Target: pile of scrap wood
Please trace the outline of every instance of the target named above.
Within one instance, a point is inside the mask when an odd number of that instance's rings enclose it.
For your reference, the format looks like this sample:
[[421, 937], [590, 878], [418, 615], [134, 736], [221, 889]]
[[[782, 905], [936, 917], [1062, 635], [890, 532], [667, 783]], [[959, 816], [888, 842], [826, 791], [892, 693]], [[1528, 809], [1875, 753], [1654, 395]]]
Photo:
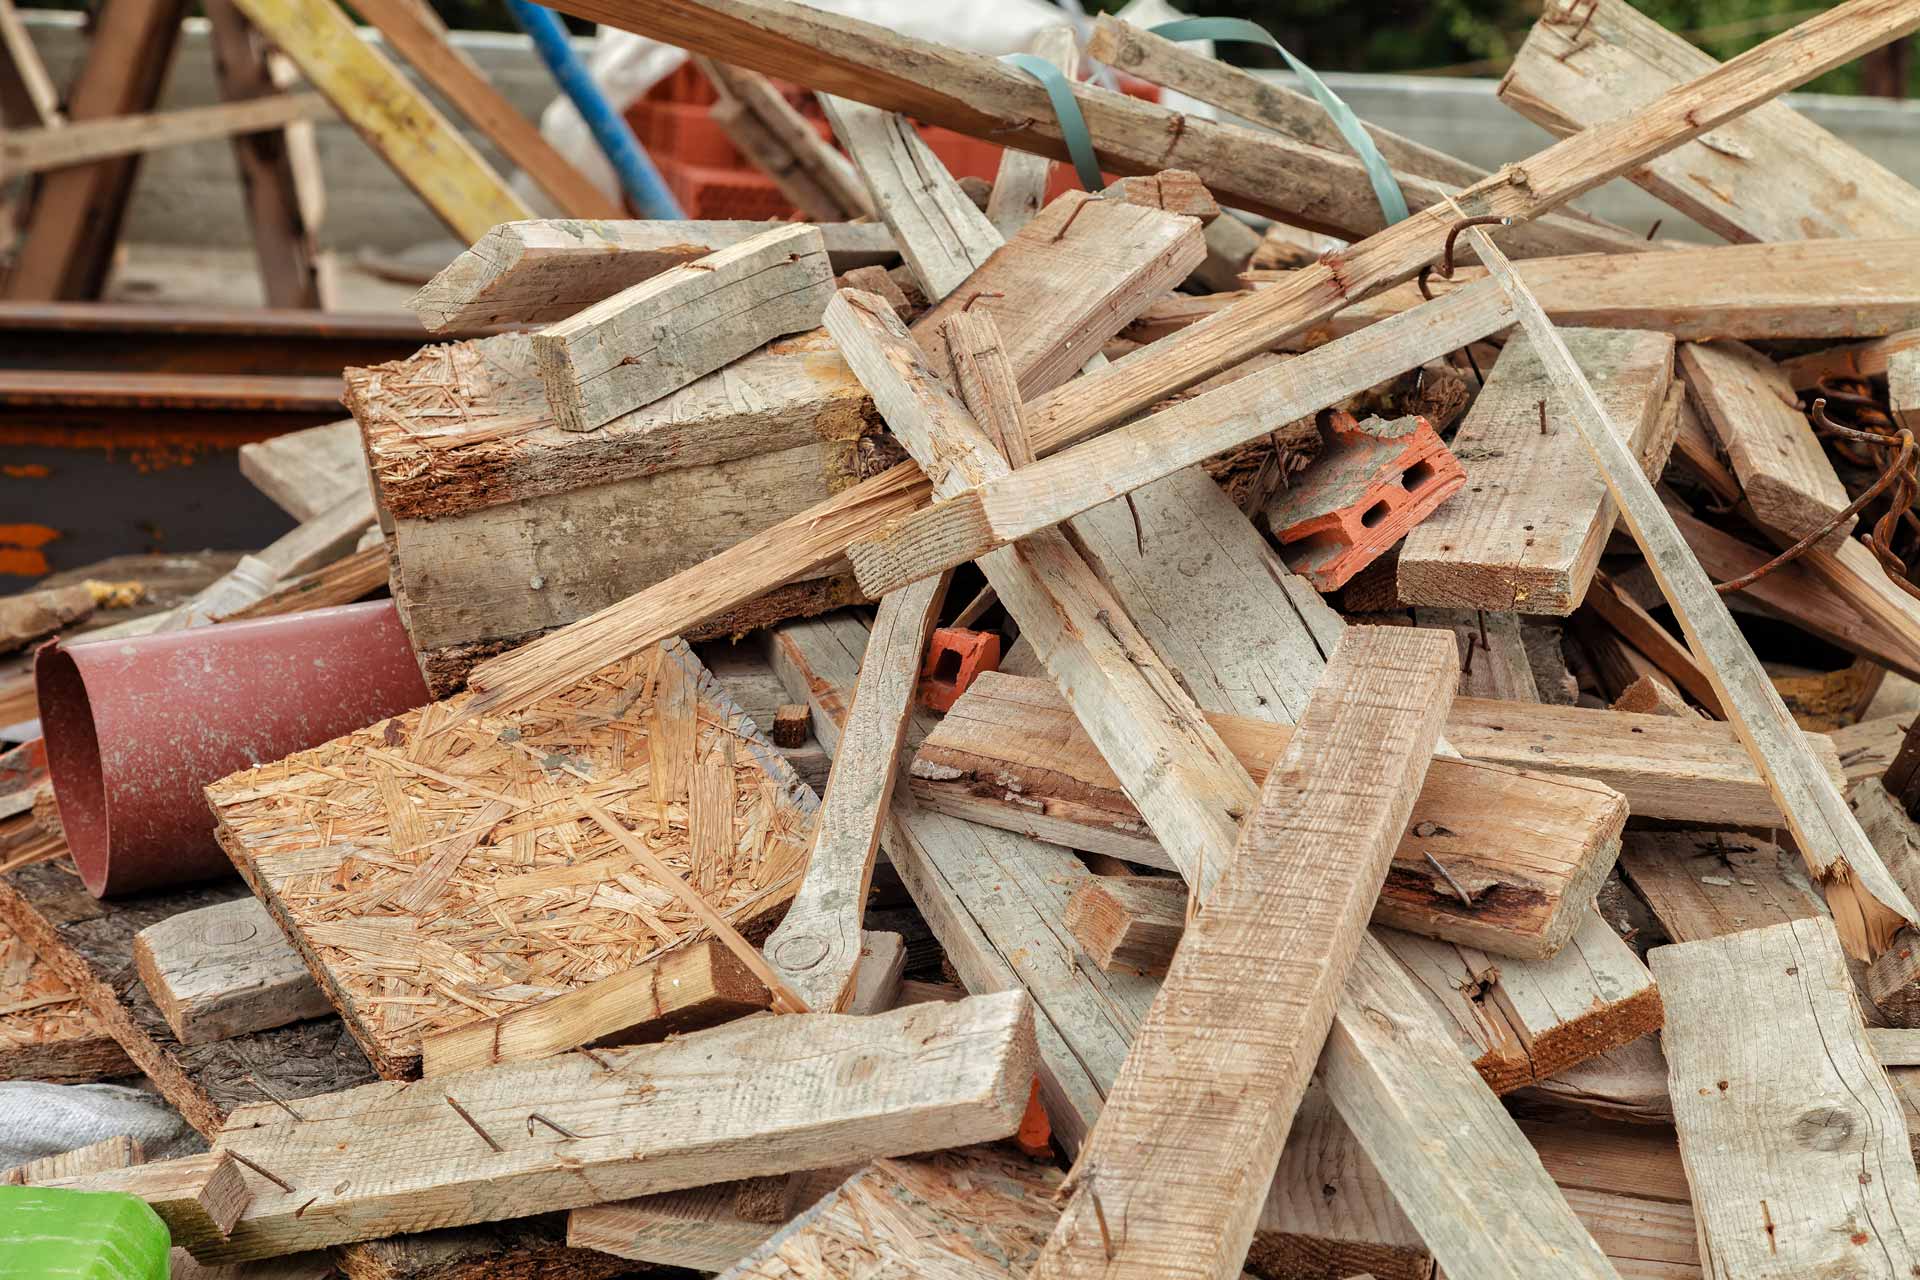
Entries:
[[[306, 523], [155, 623], [182, 645], [358, 597], [382, 569], [433, 701], [206, 782], [202, 820], [239, 877], [94, 899], [61, 856], [93, 835], [48, 719], [55, 804], [38, 795], [45, 754], [0, 773], [0, 1076], [74, 1080], [139, 1069], [206, 1139], [205, 1153], [146, 1164], [123, 1142], [17, 1171], [16, 1183], [138, 1195], [193, 1258], [243, 1277], [603, 1276], [655, 1265], [750, 1277], [1232, 1277], [1496, 1280], [1920, 1275], [1920, 593], [1906, 569], [1920, 549], [1920, 192], [1792, 112], [1780, 94], [1920, 27], [1920, 0], [1846, 0], [1722, 66], [1619, 0], [1550, 1], [1500, 92], [1563, 139], [1494, 173], [1372, 129], [1412, 213], [1389, 223], [1363, 164], [1312, 101], [1109, 17], [1094, 25], [1091, 56], [1245, 120], [1203, 121], [1081, 82], [1071, 88], [1111, 185], [1044, 198], [1071, 129], [1025, 70], [782, 0], [567, 0], [562, 9], [686, 47], [813, 223], [510, 222], [490, 229], [416, 300], [434, 332], [500, 331], [345, 375], [354, 420], [255, 448], [247, 472]], [[1593, 220], [1567, 202], [1616, 177], [1637, 182], [1734, 243], [1684, 249]], [[952, 179], [908, 117], [1007, 145], [990, 193]], [[101, 603], [86, 588], [7, 613], [36, 636]], [[842, 153], [826, 146], [766, 77], [816, 91]], [[1349, 242], [1316, 258], [1296, 251], [1288, 225]], [[1222, 204], [1275, 220], [1264, 238]]]

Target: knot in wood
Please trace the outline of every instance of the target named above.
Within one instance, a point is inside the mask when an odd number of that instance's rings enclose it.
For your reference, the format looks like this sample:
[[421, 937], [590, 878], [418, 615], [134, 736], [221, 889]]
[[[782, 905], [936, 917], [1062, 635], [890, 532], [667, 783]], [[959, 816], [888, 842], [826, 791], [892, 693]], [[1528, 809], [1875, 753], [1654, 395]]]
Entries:
[[813, 967], [826, 958], [829, 950], [826, 942], [817, 935], [804, 934], [780, 941], [774, 959], [782, 968], [792, 971], [804, 970]]
[[1801, 1144], [1816, 1150], [1831, 1152], [1852, 1148], [1857, 1128], [1855, 1119], [1846, 1109], [1824, 1106], [1811, 1108], [1794, 1119], [1792, 1129], [1795, 1140]]

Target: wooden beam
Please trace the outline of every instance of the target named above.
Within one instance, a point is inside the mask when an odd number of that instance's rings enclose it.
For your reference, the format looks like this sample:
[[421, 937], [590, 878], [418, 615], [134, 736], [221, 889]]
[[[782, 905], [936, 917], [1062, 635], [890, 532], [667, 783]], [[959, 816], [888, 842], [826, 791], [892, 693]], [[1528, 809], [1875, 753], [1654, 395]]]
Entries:
[[[1323, 106], [1305, 94], [1142, 29], [1107, 13], [1096, 17], [1087, 56], [1147, 81], [1165, 87], [1306, 144], [1344, 154], [1352, 150]], [[1407, 179], [1428, 179], [1449, 189], [1469, 186], [1488, 177], [1488, 171], [1364, 121], [1361, 126], [1404, 184]], [[1558, 227], [1572, 244], [1584, 236], [1594, 251], [1620, 253], [1644, 252], [1650, 247], [1643, 237], [1574, 211], [1546, 216], [1541, 223]]]
[[369, 481], [360, 430], [356, 423], [349, 420], [287, 433], [238, 447], [239, 470], [251, 484], [298, 521], [309, 520], [352, 494], [367, 491]]
[[1824, 920], [1801, 920], [1653, 950], [1649, 959], [1671, 1013], [1664, 1033], [1675, 1119], [1699, 1225], [1702, 1254], [1727, 1275], [1799, 1278], [1837, 1267], [1898, 1276], [1920, 1265], [1920, 1247], [1911, 1225], [1920, 1213], [1920, 1189], [1900, 1104], [1864, 1033], [1838, 935]]
[[459, 113], [555, 202], [565, 216], [572, 218], [619, 218], [623, 212], [620, 201], [600, 190], [542, 136], [535, 123], [525, 118], [479, 71], [453, 49], [441, 29], [410, 0], [370, 0], [354, 9]]
[[1585, 599], [1585, 607], [1609, 626], [1683, 690], [1717, 717], [1725, 718], [1723, 709], [1710, 679], [1681, 641], [1674, 637], [1631, 597], [1622, 592], [1603, 574], [1597, 574]]
[[174, 1244], [194, 1252], [219, 1247], [231, 1236], [244, 1213], [253, 1206], [254, 1196], [242, 1172], [242, 1165], [226, 1153], [216, 1151], [160, 1162], [105, 1170], [64, 1178], [38, 1180], [35, 1185], [70, 1189], [130, 1194], [144, 1200], [166, 1224]]
[[250, 896], [174, 916], [141, 931], [134, 938], [134, 961], [142, 981], [182, 1045], [201, 1044], [333, 1013], [302, 959], [258, 900]]
[[495, 1063], [531, 1061], [560, 1054], [584, 1045], [641, 1043], [722, 1023], [768, 1007], [772, 999], [765, 985], [720, 942], [703, 938], [615, 974], [517, 1010], [428, 1035], [422, 1039], [422, 1076], [431, 1078], [476, 1070]]
[[851, 996], [860, 960], [861, 928], [879, 842], [895, 787], [900, 752], [914, 702], [927, 641], [946, 591], [945, 579], [933, 578], [881, 600], [849, 717], [815, 824], [805, 875], [783, 920], [767, 940], [764, 951], [773, 967], [810, 1007], [827, 1012], [843, 1010]]
[[[1025, 988], [1036, 1002], [1042, 1055], [1042, 1093], [1057, 1137], [1068, 1152], [1079, 1150], [1158, 986], [1135, 975], [1104, 972], [1076, 961], [1063, 919], [1072, 891], [1092, 877], [1084, 864], [1067, 850], [950, 818], [922, 807], [900, 805], [890, 812], [888, 854], [971, 991]], [[1383, 1280], [1428, 1280], [1432, 1260], [1317, 1087], [1303, 1104], [1260, 1223], [1249, 1262], [1271, 1275], [1309, 1268], [1370, 1271]], [[822, 741], [833, 749], [866, 638], [864, 625], [843, 614], [786, 625], [775, 637], [772, 656], [791, 692], [811, 700]], [[926, 733], [933, 718], [921, 712], [909, 738]]]
[[[1013, 237], [1044, 206], [1053, 164], [1047, 157], [1009, 147], [1003, 150], [984, 215], [1004, 239]], [[1078, 81], [1080, 56], [1075, 28], [1065, 23], [1045, 28], [1032, 37], [1027, 51], [1055, 65], [1069, 81]]]
[[[330, 302], [329, 271], [318, 242], [318, 230], [325, 213], [325, 193], [318, 167], [318, 153], [311, 125], [293, 125], [273, 132], [235, 136], [231, 145], [241, 179], [265, 305], [276, 308], [323, 309]], [[230, 0], [211, 0], [203, 6], [209, 22], [215, 77], [222, 99], [234, 104], [283, 94], [281, 81], [294, 72], [282, 55], [271, 52]]]
[[[1790, 542], [1818, 530], [1849, 504], [1849, 498], [1806, 417], [1801, 414], [1786, 376], [1766, 357], [1741, 343], [1686, 344], [1679, 350], [1682, 369], [1706, 422], [1725, 451], [1757, 520]], [[1850, 517], [1819, 544], [1831, 552], [1853, 527]]]
[[1069, 898], [1065, 922], [1079, 947], [1102, 969], [1120, 968], [1155, 976], [1166, 973], [1185, 928], [1188, 899], [1185, 883], [1174, 877], [1098, 875], [1083, 883]]
[[[1205, 895], [1075, 1170], [1059, 1226], [1032, 1274], [1037, 1279], [1080, 1275], [1237, 1277], [1252, 1239], [1261, 1196], [1273, 1172], [1354, 955], [1363, 945], [1366, 921], [1439, 739], [1457, 670], [1452, 638], [1404, 628], [1359, 628], [1342, 638], [1285, 754], [1268, 775], [1257, 806], [1244, 822], [1230, 865]], [[1116, 1238], [1098, 1228], [1108, 1218], [1129, 1226]], [[1257, 958], [1244, 945], [1248, 936], [1264, 939]], [[1307, 854], [1309, 844], [1332, 853], [1325, 859]]]
[[[104, 287], [140, 160], [135, 154], [50, 175], [38, 185], [13, 253], [4, 296], [19, 301], [85, 300], [98, 298]], [[70, 123], [118, 118], [152, 111], [156, 107], [188, 5], [184, 0], [110, 0], [95, 15], [86, 54], [65, 95], [65, 115]]]
[[299, 65], [316, 90], [327, 96], [342, 116], [460, 240], [472, 243], [498, 224], [534, 216], [479, 153], [377, 49], [361, 40], [351, 22], [332, 0], [232, 0], [257, 28]]
[[[1920, 216], [1920, 190], [1781, 102], [1770, 102], [1692, 142], [1629, 172], [1628, 179], [1718, 234], [1735, 241], [1772, 241], [1883, 237], [1910, 233]], [[1713, 57], [1625, 0], [1582, 0], [1551, 5], [1525, 40], [1498, 88], [1503, 102], [1561, 137], [1634, 111], [1674, 85], [1715, 69]]]
[[533, 349], [556, 423], [565, 431], [589, 431], [655, 401], [783, 335], [814, 328], [832, 288], [832, 272], [819, 231], [801, 224], [772, 230], [636, 285], [551, 325], [534, 336]]
[[741, 149], [761, 165], [809, 220], [838, 220], [876, 216], [872, 200], [849, 160], [838, 152], [765, 76], [700, 58], [696, 63], [723, 94], [713, 113], [726, 127], [729, 119], [747, 134], [751, 145]]
[[1727, 714], [1766, 781], [1830, 906], [1851, 955], [1870, 960], [1884, 950], [1901, 924], [1914, 922], [1916, 910], [1892, 879], [1847, 809], [1837, 787], [1807, 749], [1799, 731], [1719, 597], [1553, 327], [1483, 230], [1469, 230], [1482, 260], [1509, 291], [1525, 329], [1534, 340], [1558, 388], [1574, 410], [1572, 417], [1684, 630], [1690, 651], [1707, 669]]
[[[1561, 423], [1565, 413], [1536, 352], [1523, 335], [1508, 341], [1449, 446], [1468, 469], [1468, 486], [1409, 532], [1400, 547], [1396, 584], [1399, 600], [1412, 604], [1565, 616], [1583, 599], [1617, 514], [1603, 482], [1591, 472], [1576, 432]], [[1585, 328], [1568, 335], [1569, 346], [1636, 452], [1648, 443], [1664, 406], [1672, 375], [1674, 343], [1668, 334]]]
[[[430, 332], [456, 331], [503, 323], [542, 323], [560, 320], [663, 272], [786, 225], [775, 222], [734, 221], [532, 220], [506, 223], [492, 228], [419, 290], [408, 304]], [[879, 224], [828, 222], [818, 226], [835, 273], [890, 262], [898, 257], [889, 231]]]
[[1023, 1274], [1038, 1255], [1057, 1217], [1051, 1199], [1061, 1180], [1056, 1170], [985, 1149], [949, 1152], [910, 1160], [884, 1160], [868, 1165], [726, 1270], [719, 1280], [822, 1280], [839, 1259], [852, 1257], [872, 1275], [937, 1276], [944, 1280], [997, 1280]]
[[[1023, 395], [1030, 397], [1069, 377], [1099, 351], [1103, 339], [1189, 272], [1205, 251], [1196, 221], [1128, 203], [1071, 193], [1046, 208], [960, 289], [916, 320], [915, 334], [934, 335], [950, 314], [973, 304], [993, 315], [1005, 339]], [[779, 585], [841, 563], [847, 543], [922, 506], [930, 490], [917, 468], [900, 466], [842, 491], [832, 499], [743, 542], [685, 575], [667, 579], [551, 641], [537, 641], [476, 668], [470, 680], [486, 706], [514, 702], [538, 690], [566, 688], [595, 668], [578, 666], [601, 643], [624, 651], [632, 636], [665, 625], [663, 636], [685, 632], [719, 600], [729, 609]], [[936, 368], [946, 358], [945, 343], [929, 338], [923, 351]], [[1076, 253], [1062, 253], [1059, 232], [1071, 230]]]
[[[303, 1101], [298, 1122], [270, 1104], [230, 1116], [218, 1151], [243, 1156], [299, 1188], [290, 1194], [249, 1173], [256, 1199], [224, 1243], [194, 1250], [201, 1261], [235, 1261], [425, 1228], [494, 1220], [737, 1177], [993, 1140], [1013, 1133], [1025, 1108], [1035, 1061], [1031, 1004], [1009, 993], [861, 1018], [826, 1014], [739, 1022], [657, 1045], [510, 1065], [403, 1086], [384, 1084]], [[718, 1106], [713, 1084], [715, 1069], [738, 1071], [754, 1083], [738, 1108]], [[849, 1080], [845, 1064], [856, 1059], [870, 1067]], [[639, 1078], [651, 1086], [637, 1095], [630, 1085]], [[552, 1126], [527, 1120], [534, 1110]]]
[[[1608, 869], [1628, 806], [1607, 788], [1573, 777], [1562, 779], [1464, 760], [1436, 759], [1374, 910], [1376, 922], [1513, 956], [1545, 959], [1575, 932]], [[945, 813], [1171, 870], [1178, 864], [1145, 829], [1138, 811], [1057, 690], [1047, 682], [993, 673], [978, 678], [921, 746], [911, 770], [916, 799]], [[1295, 733], [1277, 714], [1270, 721], [1208, 712], [1206, 718], [1255, 782], [1264, 779]], [[1551, 748], [1552, 734], [1540, 734], [1513, 746], [1517, 755]], [[1647, 768], [1672, 768], [1669, 755], [1648, 758]], [[1624, 731], [1614, 740], [1631, 751], [1633, 739]], [[1584, 712], [1588, 720], [1603, 721], [1606, 713]]]
[[1347, 1001], [1354, 1012], [1335, 1021], [1323, 1052], [1321, 1069], [1331, 1096], [1449, 1276], [1459, 1280], [1523, 1280], [1545, 1276], [1613, 1280], [1617, 1273], [1560, 1194], [1516, 1123], [1458, 1055], [1434, 1050], [1447, 1034], [1415, 983], [1378, 942], [1368, 942], [1356, 957]]
[[1277, 422], [1293, 421], [1510, 324], [1512, 314], [1492, 292], [1473, 291], [1373, 327], [1202, 394], [936, 503], [880, 539], [849, 544], [848, 555], [865, 591], [879, 593], [986, 554], [1233, 447], [1266, 436]]
[[318, 94], [304, 93], [269, 97], [127, 117], [57, 125], [49, 128], [8, 131], [0, 143], [0, 181], [52, 170], [184, 144], [273, 129], [330, 115], [333, 108]]

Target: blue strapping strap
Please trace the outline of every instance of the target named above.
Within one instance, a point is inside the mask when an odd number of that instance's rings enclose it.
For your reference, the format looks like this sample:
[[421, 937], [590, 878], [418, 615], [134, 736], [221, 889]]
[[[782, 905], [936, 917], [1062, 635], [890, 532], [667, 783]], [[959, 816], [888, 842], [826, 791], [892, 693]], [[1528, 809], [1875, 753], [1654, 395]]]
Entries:
[[1328, 114], [1340, 134], [1353, 149], [1364, 166], [1389, 226], [1410, 216], [1408, 205], [1392, 170], [1351, 109], [1308, 67], [1277, 41], [1268, 31], [1252, 22], [1236, 18], [1188, 18], [1147, 28], [1150, 33], [1172, 41], [1210, 39], [1262, 44], [1276, 51], [1302, 80], [1310, 94]]
[[1073, 92], [1072, 86], [1060, 69], [1045, 59], [1027, 52], [1003, 55], [1001, 60], [1026, 72], [1040, 82], [1047, 94], [1081, 185], [1088, 191], [1099, 191], [1104, 184], [1102, 172], [1096, 158], [1090, 134]]

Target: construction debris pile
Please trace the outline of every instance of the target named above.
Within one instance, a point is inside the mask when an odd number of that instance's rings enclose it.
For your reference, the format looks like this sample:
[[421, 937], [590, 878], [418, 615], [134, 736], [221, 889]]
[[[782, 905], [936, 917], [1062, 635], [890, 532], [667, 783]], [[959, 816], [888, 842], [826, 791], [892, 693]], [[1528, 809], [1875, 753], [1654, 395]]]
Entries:
[[[466, 220], [471, 244], [414, 301], [432, 341], [407, 358], [345, 369], [346, 421], [246, 446], [246, 472], [302, 523], [186, 600], [101, 628], [136, 587], [100, 581], [0, 602], [43, 735], [0, 760], [0, 1079], [83, 1082], [141, 1074], [203, 1140], [165, 1160], [123, 1137], [16, 1168], [0, 1192], [0, 1275], [54, 1222], [52, 1259], [117, 1241], [174, 1252], [174, 1275], [412, 1280], [604, 1276], [672, 1267], [747, 1278], [1271, 1277], [1275, 1280], [1754, 1280], [1920, 1276], [1920, 603], [1915, 432], [1920, 430], [1920, 192], [1780, 103], [1780, 94], [1920, 27], [1920, 0], [1845, 0], [1722, 66], [1620, 0], [1550, 0], [1500, 94], [1562, 139], [1491, 174], [1378, 128], [1354, 142], [1316, 101], [1109, 16], [1094, 23], [1088, 58], [1218, 108], [1233, 125], [915, 38], [784, 0], [564, 0], [561, 9], [687, 48], [719, 90], [715, 109], [809, 221]], [[1568, 202], [1614, 178], [1633, 181], [1732, 243], [1686, 248], [1591, 218]], [[950, 175], [916, 120], [1008, 147], [990, 190]], [[1043, 43], [1072, 79], [1082, 62], [1063, 31]], [[1105, 186], [1072, 185], [1087, 135]], [[1412, 212], [1386, 214], [1375, 162]]]

